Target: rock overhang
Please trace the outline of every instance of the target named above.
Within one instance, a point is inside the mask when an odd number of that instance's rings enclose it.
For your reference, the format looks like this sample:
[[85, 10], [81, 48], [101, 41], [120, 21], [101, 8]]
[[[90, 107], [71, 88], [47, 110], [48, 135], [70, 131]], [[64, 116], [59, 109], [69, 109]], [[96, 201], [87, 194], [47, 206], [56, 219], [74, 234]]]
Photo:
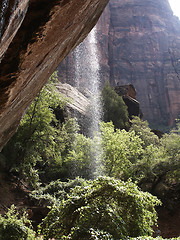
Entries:
[[[28, 106], [33, 100], [56, 68], [66, 55], [80, 43], [87, 35], [96, 23], [106, 5], [109, 0], [29, 0], [31, 1], [23, 0], [18, 1], [11, 0], [5, 10], [12, 13], [4, 16], [4, 28], [1, 37], [1, 55], [2, 55], [0, 67], [0, 149], [6, 143], [16, 130], [23, 115]], [[12, 22], [17, 28], [10, 27]], [[4, 3], [2, 0], [0, 6]], [[12, 7], [15, 9], [7, 9]], [[14, 14], [15, 10], [18, 14]], [[5, 39], [5, 33], [7, 37]]]

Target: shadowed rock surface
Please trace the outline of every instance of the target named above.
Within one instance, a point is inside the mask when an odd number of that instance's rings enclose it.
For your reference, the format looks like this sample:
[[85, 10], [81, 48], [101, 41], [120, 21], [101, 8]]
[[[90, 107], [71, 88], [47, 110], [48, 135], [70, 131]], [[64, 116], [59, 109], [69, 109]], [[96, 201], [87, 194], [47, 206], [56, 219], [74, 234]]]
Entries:
[[86, 115], [86, 111], [88, 106], [90, 103], [89, 99], [84, 95], [77, 89], [68, 84], [62, 84], [60, 83], [56, 85], [58, 92], [63, 95], [63, 96], [68, 98], [69, 102], [68, 100], [67, 107], [70, 107], [68, 108], [72, 109], [78, 113], [83, 114], [81, 115]]
[[91, 96], [91, 92], [85, 92], [87, 93], [82, 92], [78, 89], [77, 88], [65, 83], [64, 84], [60, 83], [56, 85], [58, 92], [60, 93], [61, 97], [63, 96], [67, 99], [67, 103], [64, 109], [58, 108], [55, 109], [56, 118], [62, 122], [63, 122], [69, 118], [69, 117], [76, 118], [77, 122], [80, 127], [80, 132], [84, 134], [87, 134], [88, 130], [87, 124], [89, 120], [90, 121], [87, 113], [90, 105], [91, 99], [90, 101]]
[[103, 10], [107, 3], [107, 0], [28, 0], [0, 0], [0, 9], [1, 25], [0, 29], [1, 45], [0, 56], [1, 60], [0, 69], [0, 149], [5, 144], [15, 131], [26, 109], [46, 82], [49, 77], [66, 55], [84, 39], [96, 23]]
[[140, 104], [139, 103], [136, 99], [136, 91], [133, 85], [132, 84], [128, 84], [128, 85], [119, 86], [119, 85], [114, 87], [115, 92], [120, 96], [122, 97], [128, 109], [129, 117], [131, 119], [134, 117], [132, 116], [137, 116], [141, 118], [142, 118], [143, 114], [140, 108]]
[[[107, 6], [96, 26], [97, 30], [97, 35], [99, 54], [101, 69], [101, 81], [104, 82], [109, 79], [112, 86], [116, 86], [119, 81], [119, 85], [133, 84], [137, 91], [137, 99], [140, 103], [144, 118], [152, 124], [169, 126], [173, 125], [174, 121], [180, 113], [180, 22], [178, 18], [174, 16], [169, 4], [168, 0], [125, 0], [121, 1], [117, 0], [111, 0]], [[72, 73], [74, 72], [73, 63], [73, 53], [61, 63], [59, 68], [61, 79], [69, 84], [72, 80]], [[85, 40], [84, 44], [87, 44]]]

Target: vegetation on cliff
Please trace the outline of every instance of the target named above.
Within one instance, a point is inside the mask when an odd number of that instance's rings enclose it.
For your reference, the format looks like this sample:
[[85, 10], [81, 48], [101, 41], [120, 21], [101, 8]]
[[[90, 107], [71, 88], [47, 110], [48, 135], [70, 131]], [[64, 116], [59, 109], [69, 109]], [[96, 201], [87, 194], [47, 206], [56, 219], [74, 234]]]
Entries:
[[110, 82], [106, 82], [102, 90], [102, 94], [103, 112], [103, 120], [106, 122], [112, 121], [115, 128], [126, 129], [129, 127], [128, 118], [128, 114], [127, 107], [124, 102], [121, 96], [120, 96], [114, 91], [109, 83]]

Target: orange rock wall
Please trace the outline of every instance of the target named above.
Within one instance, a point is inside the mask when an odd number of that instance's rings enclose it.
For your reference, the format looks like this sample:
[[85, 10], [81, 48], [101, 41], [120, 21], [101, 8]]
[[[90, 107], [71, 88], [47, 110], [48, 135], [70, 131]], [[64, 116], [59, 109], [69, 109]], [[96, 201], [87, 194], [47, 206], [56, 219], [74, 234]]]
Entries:
[[[175, 120], [180, 113], [180, 22], [178, 18], [174, 16], [170, 7], [168, 0], [111, 0], [107, 6], [96, 26], [98, 30], [97, 36], [98, 42], [100, 65], [101, 63], [101, 82], [109, 80], [112, 86], [121, 85], [133, 84], [137, 93], [136, 98], [140, 103], [144, 118], [152, 124], [163, 125], [173, 125]], [[68, 56], [59, 68], [62, 80], [72, 82], [73, 76], [69, 77], [73, 64], [71, 56]]]

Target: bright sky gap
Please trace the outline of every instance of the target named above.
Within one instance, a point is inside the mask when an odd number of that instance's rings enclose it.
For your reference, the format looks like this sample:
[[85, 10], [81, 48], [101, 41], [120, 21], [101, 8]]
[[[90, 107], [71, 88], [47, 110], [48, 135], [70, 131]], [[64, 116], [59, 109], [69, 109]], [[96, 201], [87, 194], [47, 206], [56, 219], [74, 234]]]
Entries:
[[174, 15], [178, 16], [180, 20], [180, 0], [169, 0], [169, 2], [174, 13]]

